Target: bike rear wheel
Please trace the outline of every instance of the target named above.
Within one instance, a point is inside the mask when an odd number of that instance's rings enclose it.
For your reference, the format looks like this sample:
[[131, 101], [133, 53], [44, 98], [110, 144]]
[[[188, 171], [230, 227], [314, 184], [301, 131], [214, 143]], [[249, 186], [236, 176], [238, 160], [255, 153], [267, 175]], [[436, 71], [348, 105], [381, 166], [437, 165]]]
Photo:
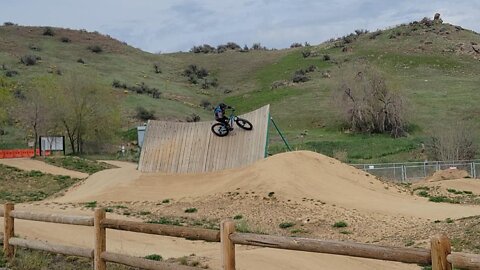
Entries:
[[217, 124], [212, 125], [211, 129], [214, 134], [220, 137], [228, 136], [229, 130], [224, 124], [220, 123], [215, 123]]
[[248, 120], [236, 117], [238, 118], [235, 121], [238, 126], [243, 129], [248, 130], [252, 130], [253, 128], [253, 126]]

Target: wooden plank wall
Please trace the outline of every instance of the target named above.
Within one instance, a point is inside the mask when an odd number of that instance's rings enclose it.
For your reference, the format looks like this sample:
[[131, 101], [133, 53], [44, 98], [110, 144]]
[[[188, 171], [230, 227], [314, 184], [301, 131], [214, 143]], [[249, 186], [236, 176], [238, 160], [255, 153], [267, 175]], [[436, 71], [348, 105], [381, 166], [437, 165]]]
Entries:
[[269, 104], [259, 109], [240, 116], [250, 121], [254, 127], [251, 131], [244, 130], [235, 125], [235, 129], [226, 137], [219, 137], [212, 133], [211, 128], [215, 121], [190, 123], [182, 122], [148, 121], [138, 169], [143, 172], [188, 173], [196, 173], [218, 171], [231, 168], [246, 166], [264, 157], [267, 138], [269, 115]]

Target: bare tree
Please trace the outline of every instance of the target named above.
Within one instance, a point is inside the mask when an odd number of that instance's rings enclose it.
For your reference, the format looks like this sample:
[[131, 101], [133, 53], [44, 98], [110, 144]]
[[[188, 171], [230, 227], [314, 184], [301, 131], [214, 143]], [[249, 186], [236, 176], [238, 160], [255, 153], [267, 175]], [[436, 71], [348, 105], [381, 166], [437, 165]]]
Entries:
[[34, 143], [34, 157], [36, 156], [38, 145], [38, 140], [40, 133], [44, 133], [47, 132], [51, 116], [51, 100], [52, 100], [55, 87], [53, 80], [49, 77], [39, 77], [30, 81], [27, 85], [25, 93], [25, 98], [20, 100], [17, 112], [17, 116], [28, 130], [33, 133]]
[[451, 123], [433, 128], [427, 145], [428, 152], [431, 158], [438, 160], [467, 160], [475, 158], [478, 148], [475, 144], [475, 135], [473, 131], [474, 129], [465, 123], [460, 121], [460, 122]]
[[119, 113], [115, 105], [115, 101], [108, 93], [108, 89], [104, 88], [95, 80], [95, 76], [77, 75], [64, 76], [66, 77], [61, 83], [59, 92], [56, 98], [55, 111], [56, 118], [58, 122], [62, 123], [70, 144], [73, 154], [83, 154], [85, 142], [101, 142], [107, 139], [111, 139], [120, 124], [120, 120]]
[[347, 124], [354, 131], [369, 133], [388, 133], [395, 137], [405, 136], [406, 132], [406, 99], [399, 91], [395, 91], [387, 87], [385, 79], [380, 73], [375, 70], [364, 65], [360, 65], [360, 67], [348, 67], [344, 68], [345, 74], [338, 88], [333, 94], [334, 106]]

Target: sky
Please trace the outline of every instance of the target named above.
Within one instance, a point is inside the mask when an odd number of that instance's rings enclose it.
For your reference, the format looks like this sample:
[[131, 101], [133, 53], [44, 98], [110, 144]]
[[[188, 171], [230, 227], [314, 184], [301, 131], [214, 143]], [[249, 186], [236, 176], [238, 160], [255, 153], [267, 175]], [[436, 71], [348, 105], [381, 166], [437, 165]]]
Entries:
[[217, 0], [93, 0], [0, 0], [0, 23], [13, 22], [21, 25], [61, 27], [75, 29], [84, 29], [109, 35], [132, 46], [153, 53], [163, 53], [190, 50], [194, 45], [209, 44], [214, 46], [232, 41], [242, 46], [259, 43], [269, 48], [287, 48], [294, 42], [318, 44], [331, 38], [343, 36], [357, 29], [377, 30], [433, 16], [436, 12], [441, 13], [441, 18], [446, 22], [480, 32], [480, 0], [419, 1], [403, 0], [338, 0], [332, 1], [316, 0]]

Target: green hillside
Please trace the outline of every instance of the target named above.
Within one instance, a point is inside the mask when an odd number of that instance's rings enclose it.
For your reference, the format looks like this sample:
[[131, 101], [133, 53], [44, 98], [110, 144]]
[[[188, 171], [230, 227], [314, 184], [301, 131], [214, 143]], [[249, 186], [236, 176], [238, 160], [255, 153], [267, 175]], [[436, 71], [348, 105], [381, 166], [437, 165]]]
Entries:
[[[107, 86], [113, 97], [120, 99], [123, 121], [122, 126], [125, 131], [142, 122], [134, 117], [136, 107], [140, 106], [153, 111], [158, 119], [185, 121], [188, 116], [195, 112], [203, 120], [211, 120], [211, 112], [207, 105], [223, 101], [234, 106], [242, 113], [266, 104], [271, 104], [272, 114], [294, 148], [315, 150], [330, 155], [342, 157], [351, 162], [363, 162], [421, 160], [425, 158], [421, 145], [434, 127], [440, 125], [447, 127], [461, 120], [468, 121], [473, 127], [472, 132], [479, 133], [480, 115], [480, 51], [476, 51], [480, 42], [480, 35], [472, 31], [448, 24], [418, 22], [399, 26], [381, 31], [354, 34], [315, 46], [276, 50], [251, 50], [247, 52], [228, 50], [223, 53], [189, 53], [155, 54], [147, 53], [104, 35], [83, 31], [52, 28], [54, 36], [44, 35], [46, 27], [27, 27], [12, 25], [0, 27], [0, 66], [5, 76], [10, 71], [17, 71], [8, 80], [18, 83], [20, 88], [34, 77], [49, 75], [59, 78], [70, 73], [81, 73], [96, 74], [103, 85]], [[338, 118], [332, 100], [332, 92], [336, 90], [348, 67], [354, 66], [361, 62], [376, 67], [385, 78], [388, 87], [404, 92], [409, 102], [409, 127], [407, 136], [395, 139], [387, 135], [368, 135], [349, 132]], [[207, 80], [216, 80], [218, 84], [202, 90], [203, 79], [199, 79], [197, 84], [191, 84], [182, 72], [191, 64], [209, 70]], [[0, 148], [19, 147], [27, 140], [12, 121], [9, 126], [3, 128], [7, 133], [0, 137]], [[161, 92], [160, 99], [123, 88], [122, 85], [140, 87], [142, 83]], [[270, 154], [285, 150], [280, 137], [271, 129]], [[315, 70], [305, 75], [311, 80], [301, 83], [292, 83], [295, 71], [308, 68], [314, 66]], [[32, 54], [41, 58], [36, 65], [28, 66], [21, 63], [21, 57]], [[100, 47], [102, 51], [97, 53], [91, 51], [94, 46]], [[120, 88], [111, 86], [115, 80], [120, 84]], [[162, 73], [155, 72], [154, 63], [158, 66]]]

